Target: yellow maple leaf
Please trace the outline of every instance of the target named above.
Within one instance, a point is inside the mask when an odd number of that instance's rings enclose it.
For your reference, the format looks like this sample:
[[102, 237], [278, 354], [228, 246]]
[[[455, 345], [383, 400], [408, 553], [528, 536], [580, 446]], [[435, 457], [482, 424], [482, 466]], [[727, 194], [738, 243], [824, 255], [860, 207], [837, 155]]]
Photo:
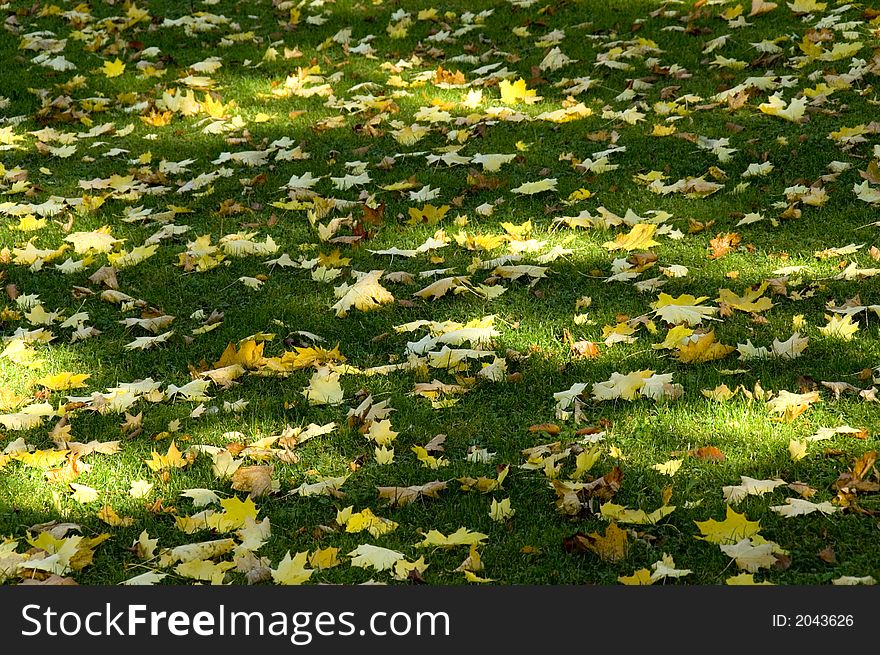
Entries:
[[0, 359], [7, 359], [16, 364], [25, 365], [31, 368], [41, 368], [45, 360], [36, 359], [36, 352], [30, 344], [22, 339], [13, 338], [6, 346], [0, 355]]
[[798, 122], [803, 118], [807, 103], [807, 98], [794, 98], [787, 104], [779, 95], [772, 95], [768, 100], [768, 102], [760, 104], [758, 107], [761, 112], [793, 122]]
[[25, 452], [11, 453], [14, 458], [26, 465], [37, 468], [49, 468], [56, 467], [67, 458], [69, 450], [37, 450], [33, 452]]
[[378, 282], [385, 270], [374, 270], [368, 273], [352, 271], [358, 280], [352, 285], [345, 283], [338, 287], [334, 288], [334, 294], [339, 299], [332, 307], [336, 312], [336, 317], [345, 317], [349, 310], [353, 307], [361, 311], [369, 311], [377, 308], [381, 305], [391, 303], [394, 299], [393, 295]]
[[645, 386], [646, 380], [654, 375], [654, 370], [642, 370], [623, 374], [614, 371], [607, 381], [594, 383], [592, 389], [594, 398], [601, 401], [618, 399], [633, 400], [637, 398], [640, 392]]
[[622, 322], [613, 326], [609, 325], [603, 326], [603, 330], [602, 337], [606, 345], [610, 346], [618, 342], [628, 343], [632, 343], [636, 341], [636, 337], [631, 337], [637, 331], [626, 322]]
[[806, 457], [807, 451], [807, 442], [791, 439], [788, 448], [792, 461], [798, 461]]
[[594, 532], [584, 536], [585, 540], [584, 545], [587, 549], [593, 552], [606, 562], [616, 562], [622, 560], [626, 555], [628, 548], [628, 531], [621, 529], [614, 521], [607, 527], [604, 535]]
[[601, 456], [602, 452], [597, 445], [588, 450], [584, 450], [576, 455], [575, 463], [576, 467], [575, 471], [571, 475], [572, 480], [580, 480], [585, 473], [589, 471]]
[[662, 474], [670, 476], [674, 476], [680, 468], [683, 462], [681, 459], [673, 459], [663, 463], [659, 463], [652, 466], [653, 469], [656, 470]]
[[393, 579], [400, 581], [407, 581], [414, 572], [420, 574], [424, 572], [428, 568], [428, 564], [425, 562], [424, 557], [420, 557], [417, 561], [410, 562], [404, 559], [399, 560], [394, 563], [393, 572]]
[[416, 547], [433, 547], [452, 548], [463, 545], [481, 545], [489, 536], [478, 532], [472, 532], [465, 527], [461, 527], [456, 531], [447, 536], [436, 530], [431, 530], [425, 535], [425, 539], [421, 542], [413, 545]]
[[676, 325], [669, 330], [663, 342], [658, 344], [653, 344], [652, 348], [656, 350], [663, 349], [668, 349], [673, 350], [679, 347], [684, 339], [692, 335], [695, 332], [684, 325]]
[[140, 116], [141, 121], [148, 125], [159, 127], [165, 126], [169, 124], [173, 118], [174, 112], [170, 111], [160, 112], [154, 109], [153, 109], [147, 114]]
[[280, 361], [282, 366], [294, 369], [306, 368], [310, 366], [326, 364], [332, 362], [346, 362], [346, 357], [342, 355], [337, 344], [331, 351], [320, 347], [295, 347], [293, 352], [286, 352], [281, 356]]
[[[81, 461], [82, 452], [71, 452], [62, 466], [47, 470], [45, 476], [48, 481], [54, 483], [68, 483], [77, 478], [80, 474], [88, 471], [92, 467]], [[63, 440], [70, 438], [70, 426], [65, 426], [60, 430], [54, 430], [56, 439]]]
[[221, 389], [227, 389], [231, 387], [233, 382], [245, 373], [245, 369], [241, 365], [236, 364], [208, 370], [202, 372], [202, 376], [211, 380]]
[[484, 565], [476, 544], [470, 545], [468, 555], [465, 559], [454, 571], [459, 572], [467, 571], [474, 572], [480, 572], [484, 570]]
[[274, 582], [281, 585], [300, 585], [309, 580], [315, 570], [306, 568], [307, 560], [309, 555], [308, 551], [299, 552], [292, 559], [288, 550], [285, 557], [281, 560], [276, 568], [271, 570], [271, 575]]
[[618, 580], [622, 585], [638, 586], [653, 585], [652, 573], [649, 569], [643, 568], [636, 570], [631, 576], [619, 576]]
[[130, 517], [120, 517], [114, 509], [109, 505], [104, 505], [96, 515], [102, 521], [113, 527], [124, 527], [132, 525], [134, 523], [134, 519]]
[[746, 476], [741, 475], [741, 485], [730, 485], [722, 487], [723, 496], [725, 501], [729, 503], [738, 503], [749, 495], [761, 496], [772, 491], [777, 487], [786, 484], [782, 479], [776, 479], [760, 480]]
[[675, 510], [677, 506], [666, 505], [662, 505], [657, 509], [650, 513], [648, 513], [643, 510], [634, 510], [609, 502], [605, 502], [600, 508], [600, 513], [603, 518], [621, 523], [638, 524], [655, 524]]
[[124, 250], [118, 253], [108, 253], [107, 258], [110, 265], [118, 269], [128, 268], [148, 259], [158, 252], [158, 245], [154, 245], [138, 246], [129, 251]]
[[760, 286], [747, 288], [742, 297], [738, 296], [730, 290], [726, 289], [719, 289], [719, 295], [716, 301], [727, 305], [738, 310], [751, 313], [759, 313], [768, 310], [774, 306], [770, 298], [762, 297], [769, 284], [765, 281]]
[[744, 539], [757, 535], [760, 530], [760, 521], [749, 521], [745, 515], [735, 512], [729, 505], [726, 509], [726, 517], [724, 521], [719, 521], [712, 519], [694, 522], [702, 534], [695, 538], [719, 545], [726, 544], [735, 544]]
[[470, 235], [462, 229], [458, 233], [452, 235], [458, 245], [470, 250], [492, 250], [504, 244], [506, 240], [505, 235], [486, 235], [479, 233]]
[[394, 463], [394, 448], [389, 449], [383, 446], [377, 446], [374, 451], [376, 463], [380, 465], [388, 465]]
[[85, 387], [85, 381], [91, 376], [88, 374], [75, 374], [71, 372], [63, 371], [53, 375], [47, 375], [36, 380], [35, 383], [48, 389], [55, 391], [79, 388]]
[[491, 519], [497, 522], [503, 522], [515, 514], [516, 510], [512, 508], [510, 498], [506, 498], [499, 502], [493, 498], [490, 508], [489, 515]]
[[629, 233], [618, 235], [614, 241], [604, 242], [603, 247], [610, 251], [621, 250], [631, 251], [634, 250], [645, 250], [653, 246], [659, 245], [659, 242], [654, 241], [652, 237], [656, 231], [656, 225], [644, 223], [639, 223], [634, 225]]
[[133, 498], [144, 498], [149, 495], [152, 490], [154, 485], [144, 480], [139, 479], [131, 482], [130, 488], [128, 494]]
[[697, 363], [717, 360], [725, 357], [736, 349], [734, 346], [729, 346], [715, 341], [715, 332], [713, 330], [708, 333], [700, 336], [694, 340], [688, 339], [683, 345], [679, 345], [677, 349], [677, 357], [680, 362], [685, 363]]
[[436, 207], [430, 204], [427, 204], [420, 209], [410, 207], [408, 211], [410, 218], [408, 222], [409, 225], [420, 224], [433, 225], [441, 221], [451, 207], [447, 204], [440, 207]]
[[133, 544], [131, 550], [137, 555], [139, 559], [146, 560], [152, 559], [155, 554], [159, 539], [158, 538], [150, 539], [147, 530], [143, 530], [140, 534], [138, 538]]
[[725, 384], [722, 384], [713, 389], [707, 389], [701, 390], [702, 395], [718, 402], [725, 402], [731, 399], [738, 391], [731, 391], [729, 387]]
[[754, 574], [743, 572], [737, 575], [727, 578], [725, 584], [733, 586], [771, 586], [774, 584], [768, 581], [758, 582], [754, 581]]
[[766, 403], [768, 410], [773, 413], [779, 415], [780, 419], [788, 422], [792, 421], [807, 410], [811, 404], [819, 400], [819, 393], [814, 391], [803, 394], [795, 394], [781, 389], [777, 396]]
[[213, 585], [218, 585], [222, 583], [226, 571], [230, 570], [237, 565], [233, 562], [221, 562], [215, 563], [209, 560], [191, 560], [177, 565], [175, 571], [178, 575], [189, 578], [209, 582]]
[[48, 223], [47, 219], [37, 219], [33, 214], [28, 214], [19, 218], [19, 224], [10, 229], [26, 232], [39, 230], [45, 227]]
[[101, 70], [107, 78], [113, 78], [122, 75], [125, 69], [125, 63], [118, 58], [113, 61], [105, 61], [102, 66]]
[[62, 576], [72, 570], [76, 571], [81, 570], [93, 562], [94, 548], [111, 536], [105, 533], [89, 538], [76, 535], [60, 539], [56, 538], [47, 530], [39, 533], [37, 537], [28, 537], [27, 541], [34, 547], [42, 550], [49, 554], [47, 558], [23, 563], [23, 568], [40, 570]]
[[340, 268], [348, 266], [351, 262], [351, 258], [347, 257], [342, 257], [340, 250], [337, 248], [328, 254], [322, 253], [318, 253], [318, 261], [320, 265], [329, 268]]
[[336, 371], [332, 371], [326, 368], [319, 368], [312, 376], [308, 387], [303, 391], [303, 395], [308, 399], [310, 405], [337, 405], [342, 402], [344, 396], [344, 392], [339, 382], [340, 373]]
[[[380, 517], [374, 514], [371, 509], [367, 508], [357, 513], [346, 511], [338, 513], [337, 522], [346, 527], [346, 532], [351, 533], [357, 533], [366, 530], [375, 538], [393, 531], [398, 527], [398, 523], [386, 518]], [[347, 510], [352, 510], [350, 506]]]
[[200, 101], [200, 105], [203, 112], [209, 116], [216, 119], [222, 119], [227, 117], [230, 108], [234, 106], [234, 101], [224, 105], [219, 97], [215, 97], [206, 92], [202, 101]]
[[369, 429], [365, 435], [367, 439], [373, 441], [381, 446], [389, 446], [397, 437], [399, 433], [391, 430], [391, 420], [385, 419], [380, 421], [373, 421], [370, 425]]
[[236, 545], [235, 540], [230, 538], [184, 544], [161, 552], [159, 560], [159, 566], [164, 568], [178, 562], [182, 562], [213, 559], [233, 550]]
[[74, 250], [77, 254], [97, 253], [105, 253], [111, 251], [115, 244], [122, 242], [111, 235], [109, 226], [105, 226], [96, 230], [89, 232], [75, 232], [68, 235], [64, 240], [73, 244]]
[[33, 325], [50, 325], [56, 322], [59, 317], [59, 312], [47, 312], [42, 304], [38, 304], [29, 312], [25, 314], [25, 318]]
[[252, 499], [248, 497], [243, 501], [234, 496], [220, 501], [223, 512], [206, 514], [205, 520], [201, 522], [200, 529], [208, 527], [223, 533], [242, 528], [248, 523], [248, 519], [256, 520], [258, 512]]
[[229, 343], [218, 361], [214, 363], [214, 368], [221, 368], [238, 364], [246, 369], [255, 369], [260, 367], [263, 357], [264, 342], [257, 343], [255, 340], [245, 340], [236, 351], [235, 344]]
[[661, 559], [652, 565], [653, 572], [651, 574], [651, 579], [653, 583], [661, 580], [665, 580], [669, 578], [678, 578], [686, 576], [693, 572], [688, 569], [679, 569], [675, 568], [674, 558], [670, 555], [664, 552]]
[[320, 495], [333, 496], [339, 498], [344, 496], [344, 493], [340, 491], [340, 487], [345, 483], [349, 476], [345, 476], [323, 479], [313, 484], [304, 483], [292, 491], [304, 497]]
[[685, 323], [689, 326], [700, 324], [704, 320], [718, 312], [717, 308], [700, 305], [701, 302], [708, 299], [708, 297], [695, 297], [689, 294], [683, 294], [677, 297], [664, 293], [660, 293], [657, 300], [649, 306], [655, 310], [656, 315], [668, 323], [675, 324]]
[[7, 411], [11, 409], [15, 409], [26, 403], [28, 401], [28, 397], [17, 394], [10, 389], [5, 387], [0, 387], [0, 411]]
[[413, 293], [413, 296], [428, 299], [436, 300], [444, 296], [450, 291], [457, 293], [462, 289], [468, 289], [463, 284], [468, 281], [468, 276], [450, 276], [435, 281], [419, 291]]
[[859, 329], [858, 323], [853, 322], [851, 314], [846, 314], [842, 316], [836, 315], [824, 315], [828, 323], [823, 327], [818, 330], [827, 337], [848, 341], [852, 340], [853, 336]]
[[97, 500], [99, 494], [97, 490], [88, 486], [74, 483], [70, 483], [70, 487], [74, 492], [71, 497], [78, 503], [86, 504]]
[[569, 201], [574, 202], [588, 199], [593, 195], [588, 189], [584, 188], [580, 188], [570, 193], [567, 199]]
[[347, 554], [351, 558], [351, 565], [364, 568], [371, 567], [378, 571], [387, 570], [393, 568], [398, 561], [405, 559], [403, 553], [385, 548], [368, 544], [363, 544]]
[[425, 467], [436, 470], [441, 467], [449, 464], [449, 461], [442, 457], [435, 457], [429, 454], [425, 448], [421, 446], [413, 446], [411, 450], [415, 453], [417, 458]]
[[543, 192], [556, 190], [557, 178], [546, 178], [539, 181], [523, 183], [517, 187], [511, 189], [511, 192], [523, 195], [531, 195]]
[[334, 547], [329, 547], [315, 551], [309, 557], [309, 564], [316, 569], [327, 569], [335, 567], [340, 564], [338, 557], [339, 549]]
[[667, 126], [659, 124], [655, 124], [651, 133], [651, 136], [665, 137], [674, 134], [677, 130], [676, 126], [672, 125]]
[[164, 456], [153, 450], [151, 452], [151, 459], [144, 460], [148, 467], [155, 472], [165, 469], [176, 468], [182, 468], [187, 465], [187, 461], [177, 447], [173, 440]]
[[501, 97], [501, 101], [506, 104], [516, 104], [521, 101], [527, 101], [536, 97], [536, 91], [528, 89], [524, 79], [521, 78], [512, 83], [507, 80], [502, 80], [499, 84], [499, 89]]
[[775, 564], [777, 560], [773, 553], [779, 548], [774, 542], [766, 542], [745, 538], [731, 544], [721, 544], [720, 549], [735, 561], [738, 567], [743, 570], [752, 573], [761, 568], [769, 568]]
[[[401, 130], [396, 130], [391, 133], [395, 140], [400, 144], [409, 146], [413, 145], [423, 138], [430, 130], [428, 127], [415, 123], [409, 126], [404, 126]], [[398, 183], [406, 188], [411, 188], [411, 185], [406, 182]], [[387, 186], [383, 189], [389, 190]], [[388, 185], [392, 187], [397, 185]]]
[[815, 12], [824, 12], [827, 7], [827, 3], [823, 2], [817, 2], [817, 0], [795, 0], [787, 4], [790, 10], [796, 14], [805, 14]]

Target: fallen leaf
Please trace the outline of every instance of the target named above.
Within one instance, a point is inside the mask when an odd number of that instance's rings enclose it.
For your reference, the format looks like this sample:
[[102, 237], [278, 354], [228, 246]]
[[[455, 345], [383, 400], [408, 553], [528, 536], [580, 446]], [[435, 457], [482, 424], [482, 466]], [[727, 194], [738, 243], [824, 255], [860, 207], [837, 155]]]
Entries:
[[564, 546], [567, 552], [592, 552], [600, 557], [603, 561], [612, 562], [617, 562], [625, 558], [628, 548], [628, 533], [618, 527], [613, 521], [606, 529], [604, 536], [595, 532], [588, 534], [578, 533], [564, 540]]

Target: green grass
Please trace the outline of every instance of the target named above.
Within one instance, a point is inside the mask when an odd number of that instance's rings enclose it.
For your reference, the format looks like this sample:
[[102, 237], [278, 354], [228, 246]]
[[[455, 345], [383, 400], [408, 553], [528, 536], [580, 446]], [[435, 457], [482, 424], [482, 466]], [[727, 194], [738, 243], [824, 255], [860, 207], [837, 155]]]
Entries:
[[[849, 151], [827, 136], [836, 129], [870, 123], [876, 114], [880, 25], [859, 7], [845, 10], [870, 71], [793, 123], [757, 110], [770, 92], [758, 92], [739, 109], [712, 105], [711, 95], [769, 71], [792, 78], [785, 99], [855, 65], [852, 58], [793, 65], [803, 35], [837, 6], [803, 19], [784, 5], [735, 29], [717, 15], [737, 3], [666, 6], [652, 1], [548, 3], [447, 2], [434, 21], [414, 19], [426, 3], [337, 2], [303, 10], [299, 26], [270, 2], [220, 3], [193, 8], [225, 17], [259, 39], [222, 46], [230, 25], [192, 36], [161, 22], [190, 14], [186, 3], [143, 2], [152, 19], [120, 30], [102, 19], [125, 14], [124, 6], [94, 3], [93, 19], [80, 26], [62, 14], [11, 1], [21, 33], [0, 32], [0, 55], [15, 74], [0, 73], [0, 124], [23, 138], [1, 152], [0, 280], [66, 317], [83, 310], [101, 336], [70, 343], [70, 330], [48, 325], [56, 339], [35, 347], [46, 364], [34, 370], [0, 357], [0, 386], [28, 398], [39, 392], [34, 379], [63, 370], [90, 374], [86, 388], [49, 394], [52, 405], [147, 377], [180, 386], [190, 381], [190, 366], [216, 363], [227, 344], [263, 331], [277, 334], [265, 345], [267, 357], [310, 344], [298, 332], [316, 333], [360, 369], [404, 361], [406, 344], [424, 333], [395, 333], [394, 326], [417, 320], [464, 322], [495, 314], [494, 350], [520, 380], [478, 383], [455, 404], [440, 410], [412, 392], [415, 382], [457, 380], [444, 370], [341, 376], [345, 399], [340, 406], [310, 406], [302, 394], [314, 369], [295, 370], [283, 379], [246, 375], [230, 389], [209, 388], [211, 411], [190, 419], [195, 402], [141, 400], [129, 412], [143, 412], [143, 431], [133, 439], [120, 434], [123, 415], [76, 409], [67, 415], [77, 441], [122, 439], [119, 454], [85, 456], [92, 468], [74, 481], [99, 490], [99, 501], [80, 505], [65, 484], [49, 484], [44, 470], [11, 460], [0, 471], [0, 534], [24, 543], [31, 526], [51, 521], [78, 523], [84, 535], [109, 534], [89, 566], [70, 575], [81, 584], [113, 584], [158, 567], [127, 550], [144, 529], [165, 548], [219, 537], [209, 531], [185, 535], [173, 519], [197, 512], [181, 490], [207, 487], [224, 496], [237, 493], [213, 475], [207, 454], [162, 480], [144, 464], [152, 449], [165, 453], [172, 438], [153, 439], [179, 419], [178, 447], [228, 446], [227, 432], [242, 432], [246, 443], [293, 426], [336, 421], [338, 428], [297, 448], [298, 463], [271, 462], [281, 491], [255, 499], [260, 515], [271, 519], [272, 538], [257, 552], [274, 567], [285, 554], [334, 546], [343, 556], [365, 542], [401, 551], [411, 561], [425, 554], [428, 584], [460, 584], [466, 548], [424, 550], [414, 547], [431, 528], [448, 534], [463, 526], [486, 534], [481, 575], [506, 584], [609, 584], [668, 555], [692, 573], [680, 582], [721, 585], [739, 569], [717, 546], [698, 539], [694, 522], [725, 517], [721, 486], [737, 484], [741, 475], [803, 482], [817, 489], [813, 502], [834, 500], [833, 482], [861, 455], [877, 448], [878, 408], [854, 394], [834, 395], [819, 383], [820, 401], [792, 422], [777, 421], [760, 400], [711, 401], [700, 393], [723, 384], [797, 393], [811, 379], [871, 387], [858, 373], [880, 365], [880, 323], [872, 311], [858, 316], [859, 330], [849, 342], [822, 334], [827, 306], [858, 296], [863, 306], [878, 303], [877, 279], [835, 280], [845, 262], [872, 269], [878, 210], [853, 194], [880, 143], [875, 132]], [[657, 264], [636, 279], [659, 276], [658, 266], [686, 265], [688, 276], [668, 279], [662, 292], [716, 298], [720, 287], [740, 293], [786, 266], [805, 266], [787, 283], [806, 297], [775, 295], [764, 322], [741, 311], [712, 324], [721, 343], [764, 346], [792, 335], [794, 317], [802, 314], [809, 345], [797, 359], [681, 363], [653, 346], [665, 338], [667, 325], [655, 318], [656, 334], [639, 325], [634, 344], [602, 345], [603, 326], [650, 314], [657, 292], [641, 293], [628, 282], [606, 282], [616, 255], [602, 245], [625, 230], [554, 228], [553, 219], [603, 207], [617, 214], [665, 210], [683, 238], [658, 237]], [[781, 584], [824, 584], [842, 576], [880, 576], [879, 494], [859, 493], [860, 510], [784, 518], [769, 510], [796, 493], [782, 487], [763, 497], [749, 497], [734, 508], [761, 523], [761, 535], [789, 552], [791, 565], [762, 568], [755, 578]], [[602, 476], [618, 465], [624, 476], [613, 503], [653, 511], [670, 484], [675, 511], [656, 525], [631, 525], [630, 549], [621, 562], [563, 550], [564, 537], [606, 530], [597, 502], [574, 518], [559, 514], [545, 473], [521, 469], [523, 449], [554, 440], [574, 441], [577, 428], [607, 424], [602, 455], [588, 475]], [[416, 55], [421, 58], [397, 74], [409, 82], [440, 65], [473, 81], [477, 67], [499, 61], [544, 99], [512, 108], [532, 116], [564, 106], [558, 80], [590, 75], [594, 86], [577, 97], [593, 114], [567, 123], [486, 121], [486, 108], [501, 106], [497, 85], [486, 86], [478, 110], [461, 107], [467, 89], [441, 89], [428, 82], [394, 98], [397, 113], [343, 112], [344, 127], [316, 132], [315, 123], [341, 114], [324, 97], [271, 96], [298, 67], [319, 64], [339, 101], [394, 92], [383, 65]], [[141, 313], [101, 301], [89, 276], [108, 261], [103, 253], [90, 258], [83, 271], [64, 276], [53, 268], [73, 251], [35, 271], [13, 262], [10, 252], [32, 238], [38, 248], [59, 248], [68, 231], [91, 231], [107, 224], [128, 249], [141, 244], [161, 226], [121, 221], [124, 209], [143, 206], [158, 214], [173, 205], [189, 208], [173, 220], [191, 232], [162, 242], [156, 256], [117, 273], [120, 290], [175, 318], [171, 340], [150, 350], [128, 351], [124, 345], [147, 332], [118, 324]], [[490, 302], [468, 292], [429, 302], [409, 295], [430, 282], [417, 278], [420, 271], [446, 267], [463, 276], [475, 256], [490, 260], [506, 250], [471, 252], [452, 241], [437, 261], [373, 255], [370, 250], [415, 248], [442, 226], [452, 238], [457, 214], [468, 217], [467, 233], [502, 234], [501, 223], [533, 221], [532, 237], [547, 244], [521, 264], [557, 245], [571, 250], [534, 286], [502, 280], [507, 292]], [[275, 208], [291, 175], [343, 176], [346, 161], [368, 162], [370, 197], [386, 204], [383, 222], [366, 241], [351, 246], [321, 243], [303, 211]], [[460, 154], [518, 153], [520, 157], [488, 176], [498, 181], [496, 189], [476, 189], [467, 181], [469, 166], [431, 167], [410, 152], [431, 152], [449, 145], [441, 122], [412, 147], [395, 142], [390, 121], [413, 124], [416, 112], [433, 101], [453, 103], [452, 116], [482, 115]], [[218, 238], [239, 231], [270, 237], [293, 259], [339, 250], [352, 262], [333, 283], [314, 282], [307, 270], [264, 266], [267, 256], [233, 258], [206, 272], [184, 272], [177, 258], [198, 234]], [[219, 135], [202, 133], [204, 113], [150, 127], [124, 105], [155, 102], [187, 73], [186, 67], [213, 55], [222, 58], [214, 92], [245, 125]], [[188, 172], [166, 176], [167, 192], [113, 199], [89, 213], [66, 208], [39, 231], [22, 233], [10, 204], [82, 197], [79, 181], [137, 173], [154, 186], [160, 160], [195, 159]], [[675, 402], [585, 400], [582, 423], [556, 418], [553, 393], [644, 368], [672, 375], [685, 391]], [[67, 95], [78, 107], [87, 98], [113, 98], [108, 111], [86, 115], [92, 125], [134, 126], [129, 135], [78, 139], [76, 153], [64, 159], [41, 153], [31, 132], [47, 127], [76, 134], [89, 126], [40, 118], [41, 99]], [[379, 269], [416, 275], [416, 285], [384, 283], [400, 303], [336, 318], [333, 289], [355, 271]], [[225, 151], [258, 150], [285, 136], [311, 154], [308, 160], [274, 162], [253, 168], [227, 163], [234, 173], [195, 193], [177, 194], [176, 186], [220, 166], [210, 163]], [[371, 446], [345, 419], [364, 390], [393, 407], [396, 462], [378, 466]], [[687, 138], [651, 136], [653, 125], [668, 123], [652, 109], [668, 86], [701, 97], [675, 125], [680, 133], [728, 139], [735, 151], [725, 163]], [[651, 193], [632, 176], [661, 170], [670, 182], [710, 174], [711, 167], [723, 168], [725, 188], [704, 199]], [[441, 191], [432, 205], [453, 205], [440, 225], [408, 225], [407, 209], [425, 204], [379, 187], [411, 178]], [[782, 218], [785, 188], [816, 182], [836, 159], [852, 166], [824, 186], [830, 198], [822, 207], [800, 205], [801, 218]], [[348, 504], [394, 520], [400, 527], [380, 538], [325, 529]], [[78, 69], [56, 72], [31, 62], [37, 53], [20, 48], [23, 35], [45, 30], [68, 42], [62, 54]], [[654, 73], [641, 56], [628, 59], [631, 71], [593, 66], [612, 42], [651, 39], [661, 50]], [[449, 480], [439, 498], [391, 509], [377, 499], [376, 487], [421, 484]], [[617, 171], [583, 175], [559, 155], [584, 159], [611, 146], [595, 134], [615, 131], [625, 151], [610, 156]], [[759, 54], [750, 44], [785, 35], [780, 59], [735, 71], [709, 66], [717, 54], [751, 63]], [[388, 573], [352, 567], [344, 556], [342, 566], [314, 573], [312, 582], [391, 581]], [[805, 459], [792, 461], [788, 443], [843, 424], [868, 430], [865, 441], [844, 434], [810, 445]], [[301, 483], [349, 473], [344, 499], [291, 495]], [[637, 96], [646, 119], [634, 126], [602, 115], [631, 108], [633, 101], [615, 99], [635, 79], [654, 82]], [[535, 70], [550, 48], [534, 45], [548, 33], [565, 29], [560, 49], [577, 62], [555, 71]], [[727, 456], [721, 463], [687, 457], [672, 479], [652, 468], [683, 451], [713, 445]], [[486, 495], [459, 491], [458, 477], [493, 476], [503, 463], [511, 467], [502, 489]], [[444, 433], [447, 468], [425, 469], [409, 449]], [[53, 449], [50, 420], [30, 431], [0, 431], [0, 450], [21, 436], [34, 449]], [[479, 27], [446, 44], [427, 40], [433, 32], [462, 28], [464, 11], [494, 10]], [[145, 78], [136, 71], [137, 49], [159, 47], [165, 76]], [[347, 52], [330, 37], [351, 26], [352, 44], [372, 33], [375, 58]], [[710, 238], [738, 232], [742, 247], [720, 259], [710, 259]], [[563, 337], [567, 329], [573, 337], [600, 343], [598, 359], [576, 359]], [[7, 297], [1, 335], [34, 328]], [[520, 197], [509, 189], [544, 177], [558, 178], [556, 192]], [[189, 318], [196, 310], [224, 312], [220, 328], [185, 340], [202, 322]], [[414, 14], [406, 38], [391, 39], [384, 28], [401, 8]], [[337, 192], [326, 178], [314, 188], [322, 196], [363, 202], [360, 188]], [[490, 501], [509, 498], [516, 515], [501, 524], [489, 518]], [[134, 524], [110, 528], [95, 516], [105, 503]], [[851, 243], [866, 245], [854, 254], [818, 260], [814, 252]], [[741, 178], [748, 164], [768, 160], [776, 167], [767, 177]], [[467, 462], [470, 445], [498, 453], [490, 465]], [[147, 499], [133, 499], [127, 489], [138, 478], [155, 484]], [[122, 76], [107, 79], [98, 69], [118, 57], [127, 64]], [[10, 194], [17, 169], [27, 170], [28, 195]], [[587, 324], [575, 324], [575, 302], [591, 296]], [[562, 427], [558, 437], [528, 431], [529, 425], [551, 422]], [[451, 62], [457, 55], [486, 53], [500, 51], [477, 64]], [[243, 287], [238, 277], [269, 276], [259, 292]], [[702, 54], [705, 43], [727, 33], [731, 39], [715, 53]], [[224, 216], [218, 210], [226, 199], [244, 204], [244, 212]], [[675, 63], [691, 74], [681, 79], [655, 72]], [[78, 38], [94, 30], [107, 38], [94, 49]], [[563, 201], [583, 186], [593, 195], [568, 207]], [[736, 228], [748, 212], [761, 212], [768, 220]], [[379, 135], [364, 134], [358, 127], [377, 115]], [[223, 402], [249, 401], [240, 413], [223, 412]], [[479, 216], [476, 207], [500, 200], [491, 216]], [[72, 287], [92, 288], [96, 296], [73, 297]], [[819, 559], [826, 546], [835, 550], [835, 565]], [[323, 12], [327, 23], [308, 25], [305, 17]], [[270, 43], [279, 52], [275, 61], [262, 61]], [[377, 166], [386, 155], [397, 157], [389, 171]], [[77, 74], [85, 77], [79, 88], [62, 88]], [[101, 157], [110, 147], [129, 150], [115, 158]], [[559, 476], [566, 479], [575, 467], [571, 455]], [[713, 225], [690, 234], [690, 220]], [[284, 49], [300, 48], [302, 56], [285, 60]], [[243, 584], [244, 574], [232, 570], [226, 580]], [[166, 582], [186, 582], [169, 567]], [[150, 164], [127, 163], [149, 151]]]

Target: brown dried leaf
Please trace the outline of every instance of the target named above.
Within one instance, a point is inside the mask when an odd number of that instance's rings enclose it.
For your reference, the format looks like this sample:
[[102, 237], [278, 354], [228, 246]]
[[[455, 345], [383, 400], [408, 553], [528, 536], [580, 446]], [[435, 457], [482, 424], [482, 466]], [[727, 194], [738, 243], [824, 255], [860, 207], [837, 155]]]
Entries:
[[836, 554], [832, 546], [827, 546], [819, 551], [818, 552], [818, 557], [828, 564], [836, 564], [837, 562]]
[[434, 481], [421, 485], [416, 485], [405, 487], [392, 486], [386, 487], [377, 487], [378, 494], [380, 499], [387, 500], [392, 507], [397, 507], [404, 506], [411, 503], [420, 498], [437, 498], [439, 493], [447, 488], [447, 482], [443, 481]]
[[817, 493], [817, 489], [814, 488], [804, 483], [800, 482], [794, 482], [787, 485], [789, 488], [799, 494], [803, 499], [809, 499]]
[[63, 577], [55, 574], [44, 574], [26, 578], [19, 583], [20, 586], [31, 586], [35, 585], [46, 586], [76, 586], [79, 584], [71, 578], [67, 577]]
[[429, 452], [444, 452], [444, 444], [446, 440], [446, 434], [437, 434], [424, 446], [425, 450]]
[[117, 270], [110, 266], [103, 266], [93, 273], [88, 279], [95, 284], [101, 284], [110, 289], [117, 290], [120, 288], [116, 276]]
[[231, 478], [233, 490], [244, 491], [248, 492], [251, 498], [255, 498], [267, 494], [273, 487], [272, 475], [274, 471], [274, 467], [270, 465], [257, 465], [253, 466], [243, 466], [238, 468]]

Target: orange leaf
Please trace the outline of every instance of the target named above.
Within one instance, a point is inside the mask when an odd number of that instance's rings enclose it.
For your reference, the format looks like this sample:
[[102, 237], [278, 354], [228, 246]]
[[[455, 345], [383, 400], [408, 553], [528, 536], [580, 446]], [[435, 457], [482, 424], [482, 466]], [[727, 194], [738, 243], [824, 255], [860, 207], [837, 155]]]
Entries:
[[528, 431], [533, 433], [538, 432], [543, 432], [549, 435], [554, 436], [560, 433], [561, 429], [558, 425], [550, 423], [545, 423], [543, 424], [536, 424], [529, 427]]
[[706, 446], [688, 451], [689, 455], [698, 459], [704, 460], [723, 461], [727, 458], [721, 450], [714, 446]]
[[88, 471], [91, 467], [90, 465], [80, 461], [80, 454], [76, 453], [69, 453], [63, 466], [56, 468], [48, 469], [45, 474], [47, 480], [51, 483], [68, 483], [75, 479], [82, 473]]
[[570, 347], [572, 351], [576, 356], [588, 359], [595, 359], [599, 358], [600, 354], [597, 344], [595, 342], [583, 340], [570, 343]]
[[719, 233], [716, 237], [710, 240], [710, 245], [712, 252], [708, 258], [713, 260], [718, 259], [734, 251], [741, 241], [741, 237], [736, 233]]

